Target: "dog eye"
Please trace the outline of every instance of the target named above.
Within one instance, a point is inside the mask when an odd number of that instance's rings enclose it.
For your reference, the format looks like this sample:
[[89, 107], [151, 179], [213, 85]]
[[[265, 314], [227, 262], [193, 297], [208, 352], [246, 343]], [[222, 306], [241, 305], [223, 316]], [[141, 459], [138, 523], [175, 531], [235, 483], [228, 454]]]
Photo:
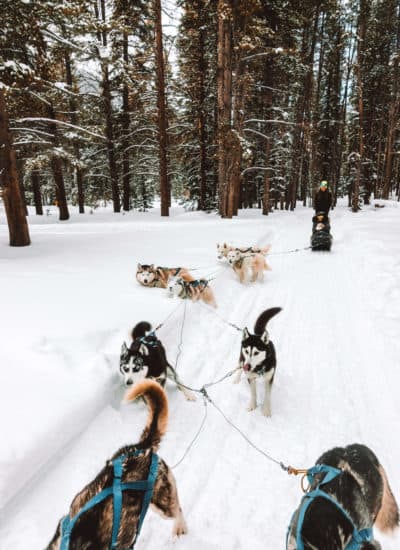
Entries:
[[259, 355], [259, 352], [256, 350], [255, 350], [253, 355], [255, 356]]
[[128, 366], [124, 366], [123, 369], [124, 372], [128, 372], [129, 371], [129, 367]]

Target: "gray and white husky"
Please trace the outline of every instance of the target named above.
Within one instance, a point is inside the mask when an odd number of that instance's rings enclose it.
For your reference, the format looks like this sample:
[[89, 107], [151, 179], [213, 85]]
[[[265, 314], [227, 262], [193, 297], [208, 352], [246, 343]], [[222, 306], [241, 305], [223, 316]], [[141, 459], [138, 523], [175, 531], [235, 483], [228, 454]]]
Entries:
[[271, 391], [276, 368], [276, 354], [274, 345], [270, 339], [266, 326], [269, 320], [282, 310], [277, 307], [263, 311], [255, 323], [254, 334], [250, 334], [246, 327], [243, 331], [243, 336], [241, 344], [241, 349], [239, 361], [239, 371], [234, 383], [239, 383], [241, 376], [243, 370], [245, 372], [249, 385], [251, 396], [248, 411], [254, 410], [257, 406], [257, 395], [256, 382], [258, 378], [264, 380], [265, 394], [261, 413], [265, 416], [271, 416]]
[[150, 323], [144, 321], [137, 324], [132, 330], [132, 342], [129, 349], [124, 341], [121, 349], [120, 360], [120, 373], [123, 379], [124, 385], [128, 387], [138, 382], [144, 378], [152, 378], [164, 386], [167, 378], [171, 380], [176, 384], [177, 388], [183, 392], [187, 400], [193, 401], [196, 399], [193, 393], [182, 385], [175, 370], [167, 360], [165, 348], [152, 330]]

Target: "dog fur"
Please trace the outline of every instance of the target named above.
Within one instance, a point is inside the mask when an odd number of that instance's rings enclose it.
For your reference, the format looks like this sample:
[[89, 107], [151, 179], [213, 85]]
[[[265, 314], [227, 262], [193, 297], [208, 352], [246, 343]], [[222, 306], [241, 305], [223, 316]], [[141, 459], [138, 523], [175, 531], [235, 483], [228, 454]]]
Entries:
[[227, 257], [228, 253], [231, 251], [238, 251], [244, 254], [259, 253], [265, 255], [270, 251], [271, 245], [267, 245], [264, 247], [248, 246], [250, 247], [235, 247], [224, 243], [222, 244], [217, 244], [217, 256], [218, 260], [222, 260]]
[[131, 334], [132, 340], [132, 345], [128, 348], [125, 343], [122, 345], [120, 359], [120, 371], [126, 388], [144, 378], [151, 378], [157, 381], [164, 387], [167, 378], [173, 381], [176, 385], [178, 389], [182, 391], [187, 400], [193, 401], [196, 400], [194, 394], [185, 388], [180, 382], [177, 374], [174, 368], [168, 362], [164, 346], [155, 334], [151, 334], [152, 327], [149, 322], [142, 321], [134, 327]]
[[207, 280], [203, 279], [198, 280], [186, 281], [179, 276], [177, 277], [172, 277], [169, 279], [167, 288], [168, 292], [171, 297], [178, 297], [184, 299], [190, 299], [193, 301], [201, 300], [217, 309], [217, 305], [214, 294]]
[[[341, 469], [343, 473], [323, 486], [323, 490], [335, 499], [348, 513], [359, 530], [376, 525], [383, 533], [392, 531], [399, 526], [399, 512], [397, 504], [389, 485], [385, 471], [372, 451], [364, 445], [353, 444], [344, 448], [338, 447], [326, 452], [317, 460], [315, 464], [324, 464]], [[306, 512], [302, 530], [302, 536], [305, 550], [342, 550], [346, 548], [352, 537], [352, 527], [349, 522], [336, 506], [323, 498], [316, 498], [310, 505]], [[299, 510], [298, 508], [293, 516], [289, 527], [288, 550], [296, 550], [296, 533]], [[381, 546], [376, 540], [361, 544], [360, 550], [381, 550]], [[314, 479], [311, 489], [322, 479]]]
[[276, 355], [275, 348], [272, 342], [269, 338], [269, 334], [266, 328], [268, 321], [274, 316], [281, 311], [281, 308], [275, 307], [266, 310], [260, 314], [255, 324], [253, 336], [246, 327], [243, 332], [239, 362], [239, 370], [234, 382], [239, 383], [242, 371], [245, 372], [249, 385], [251, 397], [247, 411], [253, 411], [257, 406], [257, 394], [256, 381], [261, 378], [264, 381], [265, 391], [264, 401], [262, 407], [262, 415], [271, 417], [271, 393], [276, 367]]
[[186, 268], [179, 267], [175, 268], [170, 268], [157, 266], [139, 263], [137, 266], [136, 277], [137, 282], [143, 286], [161, 288], [167, 288], [169, 278], [177, 275], [186, 281], [194, 281], [193, 277]]
[[[166, 395], [161, 386], [152, 380], [146, 379], [132, 387], [127, 394], [125, 400], [132, 401], [143, 395], [149, 408], [147, 424], [141, 436], [139, 443], [121, 448], [112, 458], [117, 458], [120, 454], [131, 453], [139, 449], [145, 451], [141, 455], [127, 457], [125, 465], [123, 483], [146, 479], [150, 467], [151, 451], [157, 451], [162, 437], [166, 433], [168, 418], [168, 403]], [[113, 506], [111, 497], [87, 511], [77, 522], [72, 532], [69, 550], [106, 550], [110, 547], [113, 521]], [[186, 523], [179, 502], [175, 480], [171, 470], [163, 460], [159, 457], [159, 467], [151, 501], [152, 508], [164, 518], [174, 518], [173, 535], [180, 536], [187, 532]], [[141, 509], [142, 493], [128, 491], [123, 494], [121, 521], [118, 536], [118, 548], [129, 548], [135, 539]], [[110, 460], [93, 481], [86, 486], [72, 501], [69, 512], [72, 518], [94, 496], [113, 483], [113, 468]], [[60, 546], [60, 522], [55, 534], [46, 550], [58, 550]]]
[[229, 263], [238, 276], [241, 283], [254, 282], [257, 280], [263, 281], [264, 275], [264, 270], [271, 270], [270, 266], [267, 263], [263, 254], [259, 253], [249, 254], [245, 254], [237, 250], [232, 250], [228, 252], [227, 257]]

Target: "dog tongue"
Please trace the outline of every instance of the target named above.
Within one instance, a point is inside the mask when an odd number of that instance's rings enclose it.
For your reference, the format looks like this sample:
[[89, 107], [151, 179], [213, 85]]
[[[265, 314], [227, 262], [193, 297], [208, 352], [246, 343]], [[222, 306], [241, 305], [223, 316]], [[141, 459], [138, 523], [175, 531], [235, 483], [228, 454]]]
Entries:
[[243, 367], [243, 368], [245, 371], [249, 371], [250, 370], [250, 366], [249, 364], [245, 364]]

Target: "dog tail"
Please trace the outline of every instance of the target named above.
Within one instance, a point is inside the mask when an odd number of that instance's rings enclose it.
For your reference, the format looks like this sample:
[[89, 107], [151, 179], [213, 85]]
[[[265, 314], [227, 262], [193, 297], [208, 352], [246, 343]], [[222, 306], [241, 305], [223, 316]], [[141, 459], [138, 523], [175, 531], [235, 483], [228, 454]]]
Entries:
[[264, 331], [267, 324], [270, 319], [280, 312], [282, 308], [278, 307], [276, 307], [268, 309], [261, 313], [256, 322], [254, 328], [254, 333], [257, 335], [261, 335]]
[[145, 399], [149, 409], [149, 413], [147, 423], [142, 433], [139, 444], [140, 448], [151, 448], [155, 451], [158, 449], [162, 436], [166, 433], [168, 420], [168, 402], [166, 394], [160, 384], [150, 379], [146, 379], [135, 384], [127, 393], [124, 400], [127, 402], [132, 401], [141, 396]]
[[151, 324], [145, 321], [142, 321], [135, 325], [135, 326], [132, 330], [131, 334], [132, 340], [137, 340], [135, 339], [143, 337], [145, 336], [147, 332], [151, 331], [152, 327]]
[[380, 464], [379, 469], [383, 483], [383, 493], [381, 507], [379, 511], [375, 522], [378, 528], [383, 532], [391, 531], [398, 527], [400, 519], [398, 506], [391, 489], [384, 469]]

